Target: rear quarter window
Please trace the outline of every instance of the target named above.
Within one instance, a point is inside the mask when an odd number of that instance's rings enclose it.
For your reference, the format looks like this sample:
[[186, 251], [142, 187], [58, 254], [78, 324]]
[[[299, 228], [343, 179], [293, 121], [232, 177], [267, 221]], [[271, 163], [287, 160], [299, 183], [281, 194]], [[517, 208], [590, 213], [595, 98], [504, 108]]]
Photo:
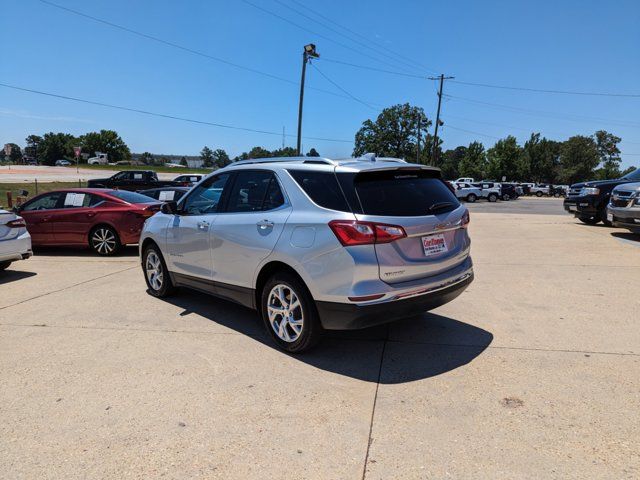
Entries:
[[354, 186], [364, 214], [382, 216], [421, 216], [450, 211], [456, 208], [460, 205], [456, 197], [440, 178], [434, 178], [431, 171], [405, 172], [396, 170], [390, 171], [365, 172], [357, 175], [354, 180]]
[[333, 172], [302, 170], [288, 170], [288, 172], [302, 189], [311, 199], [317, 205], [324, 208], [338, 211], [347, 212], [351, 211], [339, 185], [336, 176]]

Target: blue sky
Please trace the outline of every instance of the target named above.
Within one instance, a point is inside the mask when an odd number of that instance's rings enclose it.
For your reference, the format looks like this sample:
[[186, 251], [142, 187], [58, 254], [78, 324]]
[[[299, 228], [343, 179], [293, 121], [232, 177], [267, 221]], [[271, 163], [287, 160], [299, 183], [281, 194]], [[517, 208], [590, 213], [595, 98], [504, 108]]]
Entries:
[[[442, 72], [461, 81], [543, 89], [640, 94], [640, 1], [620, 0], [613, 2], [566, 0], [529, 2], [491, 1], [371, 0], [367, 1], [249, 0], [264, 11], [242, 0], [186, 1], [52, 0], [61, 5], [231, 62], [290, 80], [286, 83], [140, 37], [54, 7], [37, 0], [1, 0], [3, 23], [0, 33], [1, 83], [187, 118], [276, 132], [295, 134], [302, 45], [313, 41], [322, 56], [308, 72], [303, 135], [348, 141], [302, 140], [305, 150], [314, 147], [325, 156], [343, 156], [351, 154], [353, 136], [365, 119], [376, 117], [376, 108], [406, 102], [423, 107], [430, 118], [435, 117], [436, 82], [351, 67], [329, 61], [333, 60], [426, 76]], [[623, 165], [640, 165], [640, 98], [577, 96], [492, 89], [447, 82], [442, 110], [444, 146], [448, 149], [477, 139], [490, 147], [498, 137], [514, 134], [522, 143], [533, 130], [555, 140], [604, 128], [622, 137]], [[197, 154], [204, 144], [236, 154], [258, 145], [271, 149], [281, 146], [282, 136], [246, 132], [153, 117], [0, 88], [0, 142], [22, 143], [27, 134], [59, 130], [76, 134], [106, 128], [118, 131], [134, 152]], [[346, 95], [322, 77], [321, 72], [364, 103], [318, 91], [312, 87]], [[307, 5], [336, 24], [305, 11], [321, 25], [286, 7], [302, 11]], [[304, 26], [306, 31], [263, 10]], [[362, 36], [341, 29], [336, 23], [347, 27]], [[287, 145], [295, 145], [295, 137], [286, 138]]]

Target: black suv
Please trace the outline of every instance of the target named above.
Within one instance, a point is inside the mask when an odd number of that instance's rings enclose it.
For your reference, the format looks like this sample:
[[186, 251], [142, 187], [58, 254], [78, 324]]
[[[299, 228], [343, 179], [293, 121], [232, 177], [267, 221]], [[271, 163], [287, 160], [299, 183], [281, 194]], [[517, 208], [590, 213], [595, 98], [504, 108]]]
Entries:
[[606, 208], [613, 189], [618, 185], [640, 181], [640, 169], [638, 169], [618, 179], [610, 180], [584, 182], [571, 185], [567, 196], [564, 201], [564, 208], [567, 212], [572, 213], [584, 223], [591, 225], [595, 225], [601, 221], [606, 225], [610, 226], [612, 224], [606, 220]]

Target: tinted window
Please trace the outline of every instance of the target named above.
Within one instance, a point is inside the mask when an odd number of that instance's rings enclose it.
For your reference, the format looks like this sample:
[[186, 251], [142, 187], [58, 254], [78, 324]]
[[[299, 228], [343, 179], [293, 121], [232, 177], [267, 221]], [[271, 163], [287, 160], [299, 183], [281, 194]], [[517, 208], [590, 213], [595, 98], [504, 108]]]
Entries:
[[299, 170], [289, 170], [289, 172], [294, 179], [315, 204], [328, 209], [346, 212], [351, 211], [337, 181], [335, 174], [332, 172], [323, 172]]
[[184, 214], [191, 215], [197, 215], [213, 213], [217, 212], [225, 185], [229, 177], [229, 174], [220, 174], [222, 175], [210, 178], [196, 187], [184, 200], [181, 205], [181, 209]]
[[154, 199], [145, 195], [138, 193], [122, 190], [113, 190], [108, 192], [111, 196], [121, 199], [126, 202], [131, 203], [147, 203], [154, 202]]
[[358, 174], [355, 179], [355, 188], [365, 214], [385, 216], [422, 216], [452, 210], [458, 207], [459, 203], [455, 196], [440, 178], [431, 178], [431, 172], [409, 172], [397, 170], [393, 171], [369, 172]]
[[53, 209], [57, 207], [58, 201], [65, 192], [55, 192], [43, 196], [25, 204], [22, 210], [26, 211], [37, 210], [44, 210]]
[[640, 169], [638, 169], [626, 175], [622, 178], [629, 180], [640, 180]]
[[246, 171], [237, 174], [230, 194], [226, 210], [228, 212], [250, 212], [266, 210], [276, 208], [284, 203], [283, 197], [277, 182], [272, 173], [265, 171]]

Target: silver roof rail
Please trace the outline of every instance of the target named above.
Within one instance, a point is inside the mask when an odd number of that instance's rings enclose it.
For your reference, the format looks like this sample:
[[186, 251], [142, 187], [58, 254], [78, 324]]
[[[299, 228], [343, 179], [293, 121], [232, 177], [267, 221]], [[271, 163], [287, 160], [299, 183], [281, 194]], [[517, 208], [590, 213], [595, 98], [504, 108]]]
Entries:
[[274, 163], [278, 162], [289, 163], [321, 163], [331, 165], [335, 165], [334, 161], [330, 159], [321, 157], [274, 157], [260, 158], [244, 160], [234, 162], [229, 166], [244, 165], [255, 164]]

